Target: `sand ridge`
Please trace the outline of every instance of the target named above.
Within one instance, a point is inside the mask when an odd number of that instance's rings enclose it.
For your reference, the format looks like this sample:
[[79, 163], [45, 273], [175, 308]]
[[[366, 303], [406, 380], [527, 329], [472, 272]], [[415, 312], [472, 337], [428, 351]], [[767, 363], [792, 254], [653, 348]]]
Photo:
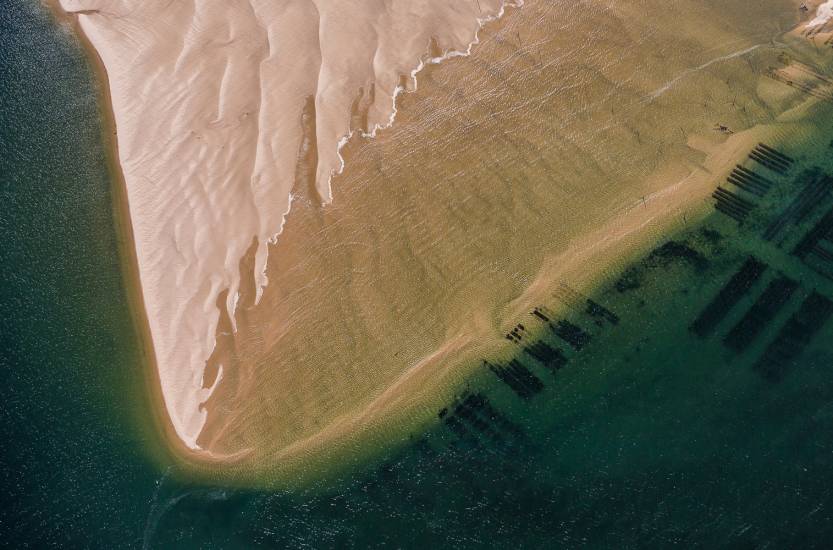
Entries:
[[[344, 168], [339, 149], [351, 132], [371, 133], [392, 123], [397, 93], [415, 88], [415, 73], [426, 63], [468, 53], [482, 23], [503, 14], [503, 0], [445, 2], [434, 0], [271, 1], [59, 0], [64, 11], [73, 13], [106, 67], [117, 131], [119, 157], [126, 184], [142, 289], [166, 408], [179, 439], [194, 450], [207, 415], [203, 405], [223, 379], [223, 369], [206, 380], [205, 365], [215, 346], [215, 333], [221, 313], [217, 297], [225, 296], [225, 310], [233, 321], [242, 280], [239, 265], [246, 252], [255, 245], [253, 277], [259, 298], [266, 281], [267, 247], [281, 232], [297, 183], [313, 187], [321, 204], [331, 201], [330, 177]], [[316, 160], [308, 182], [297, 182], [299, 158], [310, 156]], [[312, 119], [314, 141], [302, 119]]]

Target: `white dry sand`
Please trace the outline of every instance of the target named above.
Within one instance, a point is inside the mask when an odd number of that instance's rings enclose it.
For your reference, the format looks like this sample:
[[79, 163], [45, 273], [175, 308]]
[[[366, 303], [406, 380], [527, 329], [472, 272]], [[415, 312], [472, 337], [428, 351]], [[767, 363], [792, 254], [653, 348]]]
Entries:
[[314, 186], [323, 203], [330, 202], [330, 178], [343, 167], [339, 149], [354, 129], [350, 127], [358, 104], [370, 133], [392, 122], [398, 92], [416, 87], [414, 76], [424, 63], [468, 53], [483, 22], [502, 15], [505, 0], [60, 0], [61, 8], [73, 14], [103, 61], [107, 74], [117, 132], [119, 159], [124, 175], [144, 301], [166, 410], [180, 440], [194, 451], [206, 418], [203, 405], [223, 376], [205, 381], [205, 364], [213, 350], [220, 311], [217, 299], [227, 290], [225, 305], [232, 319], [240, 286], [240, 259], [256, 242], [255, 280], [258, 296], [266, 282], [267, 244], [277, 238], [289, 211], [304, 135], [302, 116], [313, 99], [317, 157]]
[[829, 0], [818, 7], [815, 18], [807, 24], [807, 29], [812, 29], [820, 27], [824, 25], [833, 18], [833, 0]]

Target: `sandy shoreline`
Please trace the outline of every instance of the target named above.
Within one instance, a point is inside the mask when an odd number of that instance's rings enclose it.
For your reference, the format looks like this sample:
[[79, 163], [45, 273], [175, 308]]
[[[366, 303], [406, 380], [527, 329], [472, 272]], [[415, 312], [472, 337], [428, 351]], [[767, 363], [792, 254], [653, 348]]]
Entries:
[[118, 158], [118, 143], [115, 138], [116, 128], [106, 69], [98, 53], [78, 25], [77, 19], [64, 11], [56, 0], [41, 0], [58, 23], [70, 27], [84, 49], [91, 68], [95, 74], [102, 122], [102, 134], [106, 144], [108, 172], [113, 179], [110, 188], [113, 194], [113, 218], [118, 234], [119, 253], [125, 292], [130, 309], [131, 323], [135, 330], [144, 369], [142, 378], [146, 384], [142, 391], [149, 397], [150, 405], [147, 410], [151, 415], [153, 431], [164, 435], [162, 447], [153, 446], [152, 453], [160, 455], [160, 459], [167, 462], [176, 457], [198, 465], [197, 456], [177, 437], [175, 429], [166, 412], [151, 334], [141, 286], [126, 185]]
[[[425, 385], [439, 389], [447, 380], [442, 377], [426, 380], [436, 373], [429, 369], [415, 369], [412, 374], [420, 374], [408, 382], [408, 377], [402, 378], [400, 391], [393, 395], [385, 392], [372, 401], [375, 405], [371, 408], [363, 408], [358, 415], [344, 416], [328, 425], [313, 436], [300, 439], [277, 455], [271, 455], [270, 459], [278, 458], [305, 457], [312, 449], [325, 450], [337, 440], [359, 437], [354, 432], [368, 433], [371, 427], [379, 422], [393, 424], [392, 418], [380, 418], [381, 413], [387, 411], [391, 416], [406, 415], [410, 408], [422, 406], [414, 403], [404, 406], [399, 402], [406, 389], [414, 389], [414, 380], [420, 380], [416, 386]], [[157, 366], [153, 364], [155, 356], [143, 296], [139, 282], [139, 268], [134, 246], [130, 251], [124, 250], [130, 285], [129, 293], [138, 318], [136, 326], [142, 330], [141, 339], [146, 346], [148, 362], [153, 368], [149, 368], [149, 386], [159, 406], [154, 408], [167, 440], [179, 458], [191, 463], [198, 470], [210, 466], [213, 461], [210, 452], [195, 451], [183, 442], [165, 409], [164, 398], [161, 392], [162, 383]], [[649, 202], [653, 227], [665, 227], [673, 215], [663, 210], [670, 204], [675, 204], [674, 208], [682, 209], [707, 195], [708, 190], [704, 180], [701, 186], [690, 188], [684, 195], [673, 193], [658, 196]], [[610, 222], [619, 227], [619, 239], [638, 239], [634, 234], [637, 228], [645, 223], [644, 212], [640, 213], [637, 209], [631, 209], [624, 217]], [[106, 96], [103, 104], [111, 110], [104, 114], [108, 124], [114, 125], [105, 69], [94, 48], [84, 39], [82, 41], [91, 54]], [[613, 260], [612, 256], [605, 256], [605, 252], [616, 241], [609, 238], [603, 240], [589, 236], [588, 246], [582, 248], [593, 252], [596, 258], [592, 265], [600, 265]], [[119, 225], [127, 237], [124, 244], [131, 243], [133, 238], [126, 192], [118, 192]], [[537, 286], [532, 284], [529, 292], [511, 304], [510, 309], [521, 311], [534, 300]], [[451, 338], [447, 342], [454, 342], [456, 338], [469, 341], [473, 337], [469, 334]], [[452, 379], [459, 379], [464, 373], [449, 373]], [[120, 165], [116, 161], [113, 174], [120, 174]], [[582, 254], [572, 254], [573, 261], [582, 258]], [[115, 158], [119, 158], [115, 141], [113, 140]], [[488, 323], [483, 326], [484, 335], [488, 336]], [[443, 357], [443, 347], [439, 347], [437, 357]], [[227, 464], [227, 458], [218, 458], [219, 462]], [[554, 271], [540, 271], [552, 276]], [[748, 138], [735, 137], [738, 142]], [[329, 449], [326, 454], [338, 454]], [[71, 21], [75, 22], [75, 18], [67, 17]], [[626, 221], [630, 215], [633, 221]], [[545, 288], [545, 284], [541, 283], [540, 288]], [[754, 136], [747, 139], [755, 140]], [[562, 264], [559, 269], [565, 269]]]

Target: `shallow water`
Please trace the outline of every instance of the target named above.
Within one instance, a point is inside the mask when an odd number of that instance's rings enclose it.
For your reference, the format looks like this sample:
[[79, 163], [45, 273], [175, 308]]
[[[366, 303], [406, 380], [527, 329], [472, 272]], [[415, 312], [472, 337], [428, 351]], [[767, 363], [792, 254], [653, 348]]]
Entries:
[[[829, 196], [770, 243], [760, 236], [801, 188], [798, 176], [815, 165], [831, 173], [830, 139], [804, 126], [783, 133], [779, 148], [799, 162], [784, 178], [748, 161], [745, 165], [775, 182], [742, 228], [719, 212], [669, 235], [653, 235], [642, 252], [613, 266], [599, 285], [581, 289], [582, 280], [566, 282], [615, 314], [617, 321], [587, 314], [585, 307], [560, 311], [563, 301], [553, 297], [540, 305], [580, 326], [592, 339], [578, 352], [525, 312], [523, 345], [539, 338], [563, 351], [569, 362], [553, 375], [523, 352], [518, 356], [544, 387], [533, 397], [522, 399], [488, 370], [480, 367], [457, 393], [481, 394], [492, 408], [476, 422], [450, 408], [433, 429], [409, 437], [377, 465], [357, 468], [306, 490], [250, 491], [191, 481], [160, 450], [148, 410], [140, 353], [126, 301], [94, 81], [75, 39], [30, 2], [16, 0], [0, 7], [1, 226], [6, 246], [0, 247], [4, 284], [0, 290], [0, 396], [3, 488], [6, 504], [0, 511], [4, 546], [191, 548], [233, 547], [524, 547], [581, 546], [825, 547], [831, 535], [833, 455], [832, 321], [826, 322], [779, 378], [767, 378], [755, 365], [813, 290], [833, 298], [833, 284], [818, 272], [817, 258], [802, 262], [789, 253], [833, 204]], [[705, 338], [695, 335], [689, 327], [751, 253], [770, 267]], [[798, 289], [739, 353], [722, 342], [780, 273], [798, 282]], [[519, 349], [509, 341], [490, 362], [507, 362]], [[672, 238], [688, 247], [659, 248], [665, 253], [649, 254]], [[446, 419], [455, 414], [465, 430], [454, 432]], [[829, 109], [816, 112], [820, 126], [832, 116]]]

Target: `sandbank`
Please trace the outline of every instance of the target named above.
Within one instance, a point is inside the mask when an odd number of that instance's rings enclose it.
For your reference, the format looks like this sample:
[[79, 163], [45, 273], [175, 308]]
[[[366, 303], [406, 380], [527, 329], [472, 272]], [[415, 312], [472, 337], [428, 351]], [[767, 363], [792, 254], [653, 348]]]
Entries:
[[[371, 141], [361, 136], [374, 133], [366, 98], [350, 102], [350, 128], [360, 130], [333, 150], [346, 158], [347, 170], [320, 187], [321, 126], [302, 124], [292, 172], [294, 179], [292, 213], [281, 224], [281, 237], [267, 244], [266, 287], [251, 274], [264, 272], [257, 255], [263, 244], [255, 232], [239, 243], [240, 259], [227, 269], [236, 274], [237, 287], [220, 285], [207, 309], [216, 313], [216, 330], [207, 340], [216, 341], [199, 389], [217, 387], [210, 395], [199, 394], [205, 418], [193, 443], [204, 450], [190, 455], [213, 472], [218, 459], [230, 477], [260, 482], [286, 472], [315, 474], [333, 465], [353, 463], [423, 428], [475, 369], [479, 358], [498, 349], [504, 329], [562, 278], [590, 280], [649, 238], [704, 211], [711, 187], [754, 140], [781, 137], [779, 116], [806, 101], [787, 89], [770, 103], [759, 98], [769, 85], [753, 69], [774, 62], [770, 31], [759, 24], [774, 13], [783, 29], [796, 24], [797, 7], [749, 16], [740, 4], [727, 7], [728, 22], [709, 28], [716, 12], [703, 4], [681, 2], [662, 14], [667, 3], [657, 2], [657, 19], [647, 31], [631, 5], [592, 7], [579, 13], [557, 6], [532, 4], [484, 30], [469, 59], [428, 67], [420, 75], [420, 94], [399, 96], [397, 124]], [[673, 44], [674, 56], [652, 64], [650, 55], [660, 44]], [[317, 119], [319, 113], [305, 101], [296, 113], [300, 121]], [[167, 434], [186, 455], [193, 449], [175, 428]], [[718, 121], [737, 131], [730, 139], [713, 131]], [[560, 34], [549, 31], [570, 16]]]

